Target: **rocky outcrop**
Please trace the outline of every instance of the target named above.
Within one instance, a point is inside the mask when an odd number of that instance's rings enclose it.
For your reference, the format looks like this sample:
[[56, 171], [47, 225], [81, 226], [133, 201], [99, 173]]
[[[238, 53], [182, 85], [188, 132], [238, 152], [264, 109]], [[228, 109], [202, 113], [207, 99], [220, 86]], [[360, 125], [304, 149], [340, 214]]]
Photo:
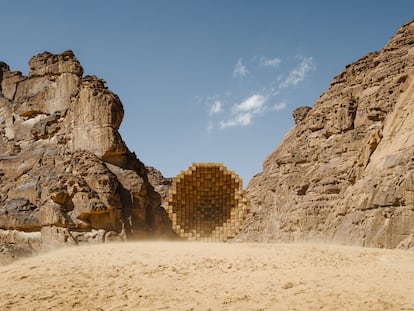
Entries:
[[21, 257], [30, 256], [38, 253], [41, 249], [41, 232], [26, 232], [15, 230], [0, 230], [0, 264], [6, 264], [11, 262], [17, 258]]
[[147, 169], [126, 146], [118, 131], [124, 113], [122, 104], [118, 97], [105, 87], [105, 81], [94, 76], [83, 76], [83, 68], [70, 50], [58, 55], [45, 52], [34, 57], [29, 61], [30, 69], [28, 77], [12, 70], [4, 63], [0, 62], [0, 229], [42, 233], [43, 242], [66, 239], [61, 237], [67, 235], [76, 243], [85, 239], [85, 232], [104, 230], [103, 239], [115, 236], [132, 238], [145, 237], [169, 231], [161, 225], [169, 220], [161, 206], [161, 199], [148, 180]]
[[161, 172], [155, 168], [154, 167], [146, 166], [149, 181], [154, 188], [156, 192], [160, 194], [161, 196], [162, 204], [165, 208], [166, 207], [168, 203], [169, 193], [170, 189], [172, 188], [173, 178], [168, 178], [163, 176]]
[[402, 27], [380, 52], [371, 53], [350, 65], [334, 79], [330, 87], [316, 102], [313, 108], [298, 108], [294, 113], [296, 126], [288, 132], [281, 144], [264, 162], [263, 172], [255, 176], [247, 187], [252, 201], [252, 210], [238, 239], [243, 240], [277, 241], [318, 240], [377, 247], [398, 248], [414, 248], [414, 31], [414, 21]]

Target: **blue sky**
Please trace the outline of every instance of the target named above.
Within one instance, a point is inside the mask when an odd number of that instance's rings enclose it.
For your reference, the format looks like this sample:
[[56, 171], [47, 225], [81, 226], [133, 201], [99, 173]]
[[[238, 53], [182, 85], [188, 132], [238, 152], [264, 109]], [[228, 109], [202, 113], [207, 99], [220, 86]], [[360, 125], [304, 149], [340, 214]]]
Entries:
[[196, 1], [159, 1], [155, 0], [141, 1], [1, 1], [1, 41], [0, 58], [13, 69], [28, 73], [28, 60], [34, 55], [46, 50], [56, 54], [72, 48], [84, 68], [85, 74], [93, 74], [107, 81], [107, 86], [121, 98], [126, 113], [120, 131], [128, 146], [145, 163], [160, 169], [165, 176], [174, 176], [195, 162], [223, 162], [228, 168], [236, 171], [244, 180], [245, 187], [252, 176], [261, 171], [264, 159], [277, 147], [288, 130], [293, 127], [292, 111], [297, 107], [305, 105], [312, 106], [314, 102], [329, 85], [334, 76], [343, 70], [345, 66], [372, 51], [381, 49], [399, 28], [414, 17], [414, 1], [275, 1]]

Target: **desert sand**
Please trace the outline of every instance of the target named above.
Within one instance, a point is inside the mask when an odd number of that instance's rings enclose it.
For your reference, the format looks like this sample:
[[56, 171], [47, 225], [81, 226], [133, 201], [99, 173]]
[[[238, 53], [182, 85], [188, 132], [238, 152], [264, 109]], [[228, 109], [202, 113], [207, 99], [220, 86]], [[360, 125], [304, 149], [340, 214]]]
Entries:
[[131, 242], [89, 246], [83, 246], [60, 249], [0, 266], [0, 310], [414, 310], [414, 251], [374, 249], [314, 244], [252, 244], [173, 242]]

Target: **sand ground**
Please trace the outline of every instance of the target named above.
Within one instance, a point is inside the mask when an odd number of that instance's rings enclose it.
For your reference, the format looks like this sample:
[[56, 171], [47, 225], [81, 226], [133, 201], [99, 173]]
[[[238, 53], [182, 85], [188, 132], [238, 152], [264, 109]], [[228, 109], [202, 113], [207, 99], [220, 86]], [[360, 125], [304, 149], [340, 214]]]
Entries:
[[0, 266], [0, 310], [376, 310], [414, 310], [414, 251], [388, 250], [313, 244], [253, 244], [162, 242], [136, 242], [74, 247], [57, 250], [17, 261], [11, 264]]

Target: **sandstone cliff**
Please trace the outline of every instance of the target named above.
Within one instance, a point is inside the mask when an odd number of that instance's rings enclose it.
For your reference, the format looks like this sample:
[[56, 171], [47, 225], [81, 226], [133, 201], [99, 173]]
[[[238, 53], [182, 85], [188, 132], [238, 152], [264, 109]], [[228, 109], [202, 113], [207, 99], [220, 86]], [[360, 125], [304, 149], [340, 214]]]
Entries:
[[393, 248], [414, 248], [414, 21], [402, 27], [381, 51], [369, 54], [347, 67], [342, 73], [335, 77], [330, 87], [316, 102], [313, 108], [302, 107], [294, 111], [296, 126], [288, 132], [281, 144], [264, 162], [263, 172], [254, 177], [247, 188], [252, 200], [252, 211], [238, 240], [279, 241], [311, 240], [334, 241], [347, 244]]
[[148, 179], [150, 183], [154, 188], [156, 192], [160, 194], [161, 198], [161, 203], [164, 208], [167, 208], [169, 193], [170, 189], [172, 188], [173, 178], [168, 178], [163, 176], [161, 172], [155, 168], [154, 167], [146, 166], [146, 167], [148, 174]]
[[118, 131], [124, 113], [122, 104], [118, 97], [107, 89], [103, 80], [93, 76], [83, 76], [83, 68], [70, 50], [58, 55], [45, 52], [34, 57], [29, 61], [30, 69], [28, 77], [12, 70], [4, 63], [0, 61], [0, 230], [0, 243], [6, 241], [17, 234], [13, 230], [29, 232], [41, 232], [42, 243], [60, 241], [76, 243], [93, 238], [100, 240], [129, 237], [146, 237], [152, 234], [169, 233], [168, 217], [160, 206], [161, 199], [149, 182], [146, 168], [126, 146]]

